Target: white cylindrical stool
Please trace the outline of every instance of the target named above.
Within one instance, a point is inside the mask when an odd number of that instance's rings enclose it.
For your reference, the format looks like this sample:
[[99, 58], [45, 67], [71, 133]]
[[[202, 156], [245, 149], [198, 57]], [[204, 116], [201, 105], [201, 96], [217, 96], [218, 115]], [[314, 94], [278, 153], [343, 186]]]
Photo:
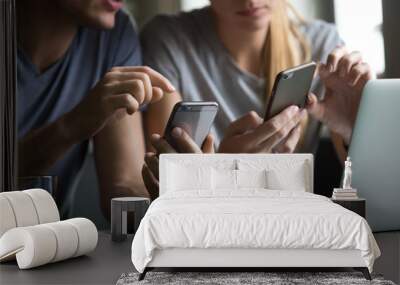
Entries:
[[134, 212], [134, 233], [139, 226], [141, 220], [144, 216], [149, 206], [150, 202], [149, 198], [137, 197], [121, 197], [119, 198], [113, 198], [111, 201], [111, 233], [113, 241], [124, 241], [127, 237], [127, 212]]

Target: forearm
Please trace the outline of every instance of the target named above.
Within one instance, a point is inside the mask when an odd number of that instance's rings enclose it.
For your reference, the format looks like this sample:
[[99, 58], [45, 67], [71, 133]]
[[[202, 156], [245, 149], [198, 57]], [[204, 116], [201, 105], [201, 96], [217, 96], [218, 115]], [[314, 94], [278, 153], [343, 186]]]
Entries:
[[67, 152], [70, 147], [79, 142], [79, 138], [77, 138], [71, 130], [71, 123], [68, 117], [64, 115], [54, 122], [35, 130], [30, 131], [26, 136], [19, 140], [18, 150], [19, 152], [19, 176], [36, 175], [45, 175], [47, 172], [54, 164], [58, 160]]
[[113, 197], [130, 196], [148, 197], [141, 175], [141, 169], [144, 162], [144, 156], [145, 150], [141, 115], [139, 112], [130, 116], [126, 115], [121, 119], [116, 119], [109, 122], [107, 126], [98, 133], [94, 138], [94, 152], [99, 183], [102, 210], [105, 216], [109, 218], [110, 212], [110, 202]]

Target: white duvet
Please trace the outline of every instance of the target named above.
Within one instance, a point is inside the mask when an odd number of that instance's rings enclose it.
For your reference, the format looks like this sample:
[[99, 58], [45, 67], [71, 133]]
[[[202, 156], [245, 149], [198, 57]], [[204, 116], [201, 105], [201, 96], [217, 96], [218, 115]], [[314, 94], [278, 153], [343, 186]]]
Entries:
[[232, 192], [228, 191], [210, 193], [194, 191], [174, 192], [166, 194], [154, 201], [141, 222], [132, 244], [132, 261], [136, 269], [141, 273], [152, 258], [155, 249], [176, 248], [248, 248], [299, 249], [359, 249], [367, 267], [372, 271], [374, 261], [380, 254], [379, 248], [365, 219], [354, 213], [332, 202], [328, 198], [309, 193], [301, 192], [248, 189]]

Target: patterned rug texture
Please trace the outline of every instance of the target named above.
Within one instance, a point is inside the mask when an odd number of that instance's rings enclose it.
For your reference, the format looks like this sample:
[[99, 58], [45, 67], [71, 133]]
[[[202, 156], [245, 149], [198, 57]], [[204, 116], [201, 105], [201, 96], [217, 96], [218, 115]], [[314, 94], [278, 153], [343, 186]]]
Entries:
[[116, 285], [132, 285], [137, 284], [141, 285], [152, 284], [156, 284], [161, 285], [165, 284], [176, 285], [192, 284], [235, 285], [259, 284], [274, 285], [291, 285], [304, 284], [351, 285], [365, 284], [372, 285], [396, 285], [393, 282], [385, 280], [379, 275], [372, 275], [373, 281], [366, 280], [360, 272], [320, 272], [316, 273], [310, 272], [224, 272], [148, 272], [144, 280], [138, 281], [139, 273], [132, 273], [122, 274]]

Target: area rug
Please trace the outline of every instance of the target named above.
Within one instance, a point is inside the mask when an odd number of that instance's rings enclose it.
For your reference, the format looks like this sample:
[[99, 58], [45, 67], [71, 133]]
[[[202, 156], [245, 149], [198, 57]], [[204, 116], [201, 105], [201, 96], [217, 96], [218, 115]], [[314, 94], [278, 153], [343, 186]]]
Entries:
[[385, 280], [379, 275], [372, 275], [373, 281], [366, 280], [360, 272], [320, 272], [316, 273], [310, 272], [224, 272], [148, 272], [144, 280], [138, 281], [139, 273], [132, 273], [122, 274], [116, 285], [131, 285], [138, 284], [142, 285], [149, 284], [156, 284], [160, 285], [167, 284], [175, 285], [192, 284], [235, 285], [236, 284], [244, 285], [248, 284], [285, 285], [309, 284], [346, 285], [370, 284], [383, 285], [396, 285], [393, 282]]

